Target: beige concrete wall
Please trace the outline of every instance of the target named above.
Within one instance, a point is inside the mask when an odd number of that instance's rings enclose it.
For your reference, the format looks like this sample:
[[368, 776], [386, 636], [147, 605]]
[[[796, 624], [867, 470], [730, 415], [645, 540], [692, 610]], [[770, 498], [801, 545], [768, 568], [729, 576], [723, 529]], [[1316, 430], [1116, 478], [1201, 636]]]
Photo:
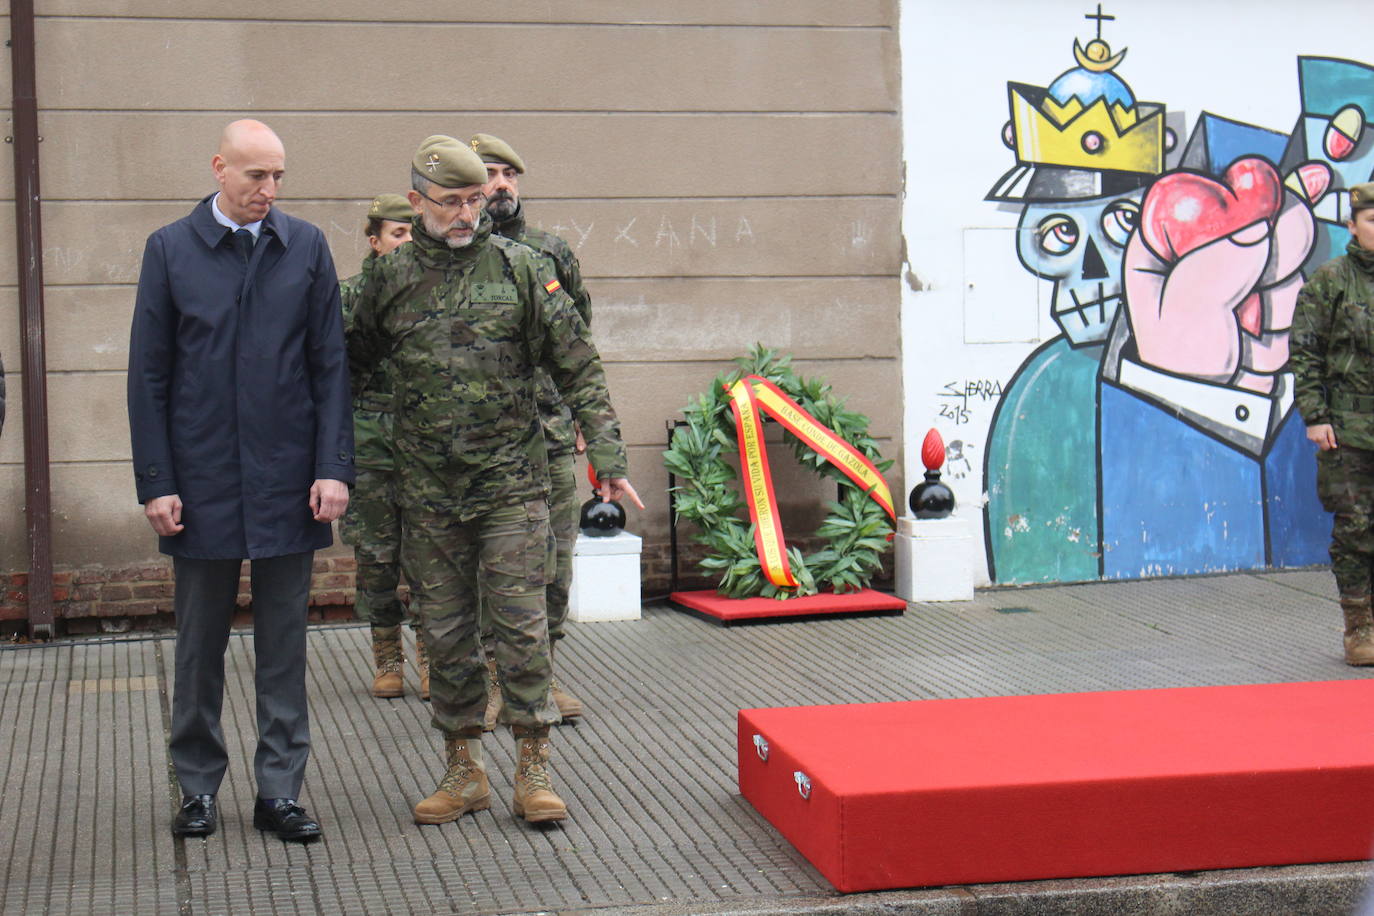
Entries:
[[[631, 448], [632, 476], [650, 508], [630, 525], [653, 541], [667, 538], [663, 424], [756, 340], [794, 355], [801, 372], [828, 377], [872, 422], [872, 431], [895, 459], [902, 440], [898, 318], [900, 138], [895, 0], [695, 0], [528, 0], [498, 4], [282, 0], [226, 6], [206, 0], [39, 0], [37, 25], [47, 342], [57, 564], [138, 562], [156, 549], [133, 497], [124, 398], [127, 331], [144, 238], [214, 189], [208, 162], [223, 123], [250, 114], [274, 126], [286, 142], [288, 177], [281, 207], [326, 229], [341, 275], [352, 274], [365, 251], [360, 221], [372, 194], [406, 188], [411, 150], [426, 134], [491, 132], [511, 141], [531, 167], [521, 186], [532, 222], [561, 233], [576, 247], [594, 299], [594, 329]], [[10, 412], [0, 448], [0, 570], [23, 569], [25, 560], [16, 263], [8, 240], [0, 248], [0, 346], [9, 374]], [[784, 470], [779, 487], [796, 518], [807, 519], [818, 493], [813, 481]], [[0, 165], [0, 240], [14, 232], [12, 160]], [[0, 104], [9, 105], [9, 68], [0, 68]], [[425, 24], [436, 13], [456, 10], [465, 21]]]

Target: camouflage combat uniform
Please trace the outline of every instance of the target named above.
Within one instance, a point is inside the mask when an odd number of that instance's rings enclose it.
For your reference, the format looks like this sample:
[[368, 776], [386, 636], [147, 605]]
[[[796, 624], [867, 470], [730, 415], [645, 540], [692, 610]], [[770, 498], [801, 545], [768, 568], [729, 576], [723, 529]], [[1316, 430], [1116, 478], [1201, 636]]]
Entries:
[[[396, 628], [402, 623], [407, 611], [397, 595], [400, 573], [401, 516], [396, 497], [395, 458], [393, 435], [393, 371], [387, 360], [369, 367], [355, 384], [353, 407], [357, 479], [347, 511], [340, 521], [340, 538], [354, 548], [357, 565], [355, 611], [375, 628]], [[345, 328], [349, 327], [364, 277], [363, 271], [340, 282]], [[365, 271], [378, 256], [370, 252], [364, 262]]]
[[1362, 249], [1352, 239], [1345, 255], [1331, 260], [1314, 272], [1299, 294], [1290, 337], [1290, 366], [1295, 375], [1295, 402], [1307, 426], [1332, 424], [1338, 448], [1318, 453], [1318, 491], [1324, 507], [1334, 515], [1331, 551], [1332, 567], [1342, 599], [1369, 601], [1374, 573], [1374, 253]]
[[[550, 524], [556, 543], [556, 566], [547, 594], [548, 629], [551, 643], [564, 636], [572, 574], [572, 555], [578, 532], [580, 502], [576, 488], [575, 435], [571, 415], [547, 371], [540, 368], [537, 373], [537, 401], [549, 459], [550, 497]], [[591, 327], [591, 300], [583, 282], [577, 258], [565, 240], [549, 232], [527, 228], [521, 203], [511, 219], [495, 222], [494, 233], [524, 244], [552, 260], [561, 287], [571, 298], [584, 323]]]
[[625, 452], [591, 335], [568, 295], [560, 290], [550, 261], [521, 245], [491, 234], [491, 220], [484, 216], [470, 245], [455, 249], [427, 234], [419, 216], [412, 223], [413, 241], [366, 269], [348, 336], [351, 364], [365, 367], [388, 355], [396, 369], [397, 405], [395, 433], [403, 523], [402, 563], [431, 649], [433, 725], [448, 736], [479, 733], [487, 700], [484, 665], [477, 633], [477, 609], [483, 596], [491, 612], [504, 706], [500, 720], [515, 726], [548, 726], [560, 718], [550, 696], [550, 666], [545, 594], [552, 566], [553, 542], [548, 520], [547, 450], [536, 407], [535, 368], [545, 366], [587, 438], [593, 462], [603, 477], [625, 477]]

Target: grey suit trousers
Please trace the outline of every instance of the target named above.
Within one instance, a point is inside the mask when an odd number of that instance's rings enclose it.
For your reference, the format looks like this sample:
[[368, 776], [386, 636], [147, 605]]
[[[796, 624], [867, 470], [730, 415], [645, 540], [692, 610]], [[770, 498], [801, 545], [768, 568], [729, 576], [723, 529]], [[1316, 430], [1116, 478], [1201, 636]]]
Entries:
[[[306, 689], [306, 624], [313, 551], [250, 561], [254, 628], [256, 712], [258, 739], [254, 762], [258, 798], [299, 798], [310, 742]], [[169, 751], [184, 795], [216, 794], [229, 761], [220, 721], [223, 704], [226, 653], [238, 591], [241, 560], [174, 558], [176, 634], [173, 705]]]

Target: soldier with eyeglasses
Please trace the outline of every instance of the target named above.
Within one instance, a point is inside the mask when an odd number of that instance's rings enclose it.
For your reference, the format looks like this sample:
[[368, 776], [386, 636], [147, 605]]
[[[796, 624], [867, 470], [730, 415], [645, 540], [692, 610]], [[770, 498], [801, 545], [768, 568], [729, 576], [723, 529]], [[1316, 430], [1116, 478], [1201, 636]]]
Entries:
[[553, 572], [554, 540], [550, 530], [548, 458], [537, 405], [536, 371], [547, 371], [584, 433], [594, 467], [601, 473], [603, 498], [641, 502], [626, 476], [626, 454], [598, 355], [585, 324], [547, 259], [521, 244], [493, 235], [491, 221], [482, 217], [487, 169], [468, 145], [442, 135], [423, 141], [412, 160], [412, 242], [366, 267], [348, 334], [350, 363], [363, 378], [367, 367], [389, 357], [396, 372], [395, 434], [403, 522], [402, 566], [422, 620], [431, 658], [432, 721], [444, 737], [447, 768], [434, 793], [413, 808], [416, 823], [439, 824], [491, 806], [482, 748], [483, 714], [487, 704], [486, 673], [478, 632], [478, 610], [484, 603], [491, 621], [503, 706], [501, 721], [511, 726], [518, 746], [512, 812], [530, 822], [563, 820], [567, 807], [554, 791], [549, 772], [549, 727], [561, 719], [552, 694], [545, 591]]
[[[577, 491], [574, 456], [586, 450], [569, 412], [548, 375], [539, 373], [538, 402], [545, 435], [551, 485], [550, 518], [557, 546], [555, 572], [546, 598], [551, 652], [555, 655], [553, 695], [564, 721], [583, 715], [583, 703], [560, 684], [556, 662], [559, 643], [565, 637], [581, 500]], [[494, 233], [521, 243], [550, 258], [562, 288], [570, 296], [586, 325], [591, 326], [591, 299], [583, 281], [579, 262], [570, 245], [557, 234], [528, 225], [518, 183], [525, 170], [525, 162], [507, 142], [490, 134], [478, 133], [469, 139], [469, 145], [481, 158], [488, 173], [486, 214], [492, 219]], [[484, 726], [491, 731], [499, 714], [501, 699], [496, 681], [494, 661], [489, 652], [489, 699]], [[489, 630], [483, 625], [483, 644], [490, 644]]]

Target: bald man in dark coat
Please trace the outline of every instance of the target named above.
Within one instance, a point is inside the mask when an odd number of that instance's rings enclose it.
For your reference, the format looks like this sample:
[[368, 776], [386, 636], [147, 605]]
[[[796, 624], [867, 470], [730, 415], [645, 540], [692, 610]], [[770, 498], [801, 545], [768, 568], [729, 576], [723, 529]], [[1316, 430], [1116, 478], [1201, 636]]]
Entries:
[[285, 166], [282, 142], [266, 125], [246, 119], [227, 126], [211, 165], [221, 190], [203, 199], [188, 216], [156, 231], [147, 241], [131, 333], [128, 397], [137, 497], [175, 568], [177, 637], [170, 752], [184, 796], [172, 830], [178, 836], [206, 836], [217, 828], [216, 794], [229, 762], [220, 725], [225, 657], [243, 559], [251, 560], [258, 740], [254, 762], [258, 797], [253, 824], [289, 840], [314, 840], [321, 829], [297, 802], [310, 747], [305, 684], [305, 627], [313, 552], [332, 543], [330, 523], [343, 512], [354, 477], [350, 395], [336, 272], [321, 230], [273, 207]]

